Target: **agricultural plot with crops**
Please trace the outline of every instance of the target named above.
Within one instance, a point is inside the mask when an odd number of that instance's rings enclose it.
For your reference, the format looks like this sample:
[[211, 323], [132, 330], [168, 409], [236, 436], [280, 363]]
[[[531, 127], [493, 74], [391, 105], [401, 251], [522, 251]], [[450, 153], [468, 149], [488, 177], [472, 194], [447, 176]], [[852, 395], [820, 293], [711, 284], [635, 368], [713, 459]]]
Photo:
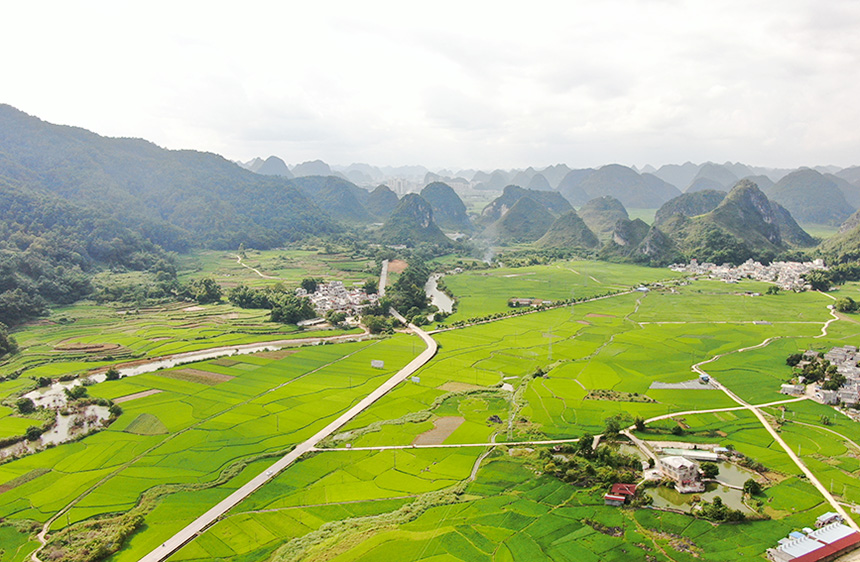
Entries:
[[[778, 394], [779, 386], [793, 375], [784, 360], [790, 353], [860, 341], [860, 324], [831, 315], [828, 296], [811, 292], [762, 295], [762, 283], [676, 282], [667, 271], [587, 262], [561, 262], [547, 266], [477, 271], [445, 278], [446, 286], [458, 297], [459, 315], [507, 311], [507, 295], [543, 284], [541, 298], [556, 299], [584, 296], [586, 278], [595, 295], [667, 279], [649, 289], [454, 329], [440, 325], [432, 335], [439, 347], [435, 357], [329, 435], [311, 451], [266, 482], [170, 556], [169, 560], [429, 560], [503, 561], [534, 560], [753, 560], [793, 529], [806, 526], [832, 507], [757, 417], [716, 385], [701, 383], [692, 367], [698, 365], [742, 400], [759, 406], [768, 423], [839, 501], [860, 504], [860, 430], [854, 421], [830, 407]], [[136, 561], [244, 484], [268, 470], [273, 462], [373, 391], [425, 348], [420, 338], [401, 334], [386, 338], [208, 360], [90, 386], [89, 395], [121, 404], [122, 414], [105, 431], [0, 465], [0, 517], [19, 526], [49, 527], [48, 544], [40, 553], [61, 553], [60, 543], [100, 522], [103, 531], [141, 518], [109, 560]], [[611, 419], [623, 429], [641, 420], [633, 435], [654, 446], [726, 446], [747, 464], [737, 473], [754, 475], [765, 490], [747, 500], [747, 521], [718, 524], [672, 510], [604, 506], [605, 486], [572, 482], [549, 470], [560, 445], [607, 431]], [[9, 560], [24, 560], [39, 543], [6, 524], [0, 532], [17, 551]], [[620, 437], [600, 446], [621, 452]], [[383, 370], [370, 366], [375, 359], [385, 360]]]

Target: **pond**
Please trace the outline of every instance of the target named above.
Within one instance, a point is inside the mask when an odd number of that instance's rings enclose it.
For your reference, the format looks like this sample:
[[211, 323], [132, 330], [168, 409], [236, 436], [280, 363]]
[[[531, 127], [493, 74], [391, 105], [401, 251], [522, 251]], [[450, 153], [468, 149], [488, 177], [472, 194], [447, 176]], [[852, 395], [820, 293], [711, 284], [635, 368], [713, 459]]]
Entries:
[[748, 515], [754, 513], [742, 503], [742, 491], [708, 481], [706, 485], [706, 491], [698, 494], [681, 494], [671, 487], [658, 486], [645, 489], [645, 493], [652, 498], [654, 506], [678, 509], [689, 512], [693, 509], [692, 498], [697, 495], [705, 501], [712, 502], [718, 495], [725, 505], [733, 509], [737, 509]]

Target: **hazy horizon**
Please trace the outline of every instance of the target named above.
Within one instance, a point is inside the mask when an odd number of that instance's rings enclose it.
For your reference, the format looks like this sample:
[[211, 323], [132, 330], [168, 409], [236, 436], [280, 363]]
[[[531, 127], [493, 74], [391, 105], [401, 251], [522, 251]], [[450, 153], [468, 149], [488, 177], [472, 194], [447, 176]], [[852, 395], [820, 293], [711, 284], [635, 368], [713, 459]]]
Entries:
[[526, 9], [497, 4], [443, 2], [417, 14], [414, 6], [376, 2], [294, 6], [253, 1], [237, 11], [203, 2], [127, 4], [92, 2], [85, 9], [68, 3], [18, 4], [6, 8], [11, 25], [0, 41], [8, 57], [0, 100], [49, 122], [79, 126], [107, 136], [141, 137], [168, 148], [212, 151], [239, 162], [274, 154], [291, 164], [318, 159], [331, 163], [366, 162], [378, 166], [422, 165], [430, 169], [519, 169], [564, 163], [576, 169], [616, 162], [635, 167], [688, 162], [737, 162], [772, 168], [858, 164], [860, 79], [849, 72], [860, 56], [860, 5], [850, 2], [814, 3], [810, 1], [704, 4], [688, 1], [620, 0], [596, 4], [559, 5], [541, 2]]

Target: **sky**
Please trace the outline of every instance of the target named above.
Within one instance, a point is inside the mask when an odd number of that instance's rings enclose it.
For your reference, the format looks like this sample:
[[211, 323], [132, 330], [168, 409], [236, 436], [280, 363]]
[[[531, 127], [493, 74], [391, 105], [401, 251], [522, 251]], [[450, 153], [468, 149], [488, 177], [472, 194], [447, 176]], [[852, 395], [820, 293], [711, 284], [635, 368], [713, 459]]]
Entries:
[[4, 7], [0, 101], [53, 123], [80, 126], [108, 136], [141, 137], [167, 148], [213, 151], [235, 161], [275, 155], [292, 164], [319, 158], [332, 164], [423, 165], [433, 169], [509, 169], [565, 163], [574, 168], [613, 163], [635, 165], [714, 161], [776, 167], [860, 165], [860, 1], [740, 0], [623, 0], [536, 2], [479, 1], [393, 2], [233, 2], [156, 1], [64, 2], [13, 2]]

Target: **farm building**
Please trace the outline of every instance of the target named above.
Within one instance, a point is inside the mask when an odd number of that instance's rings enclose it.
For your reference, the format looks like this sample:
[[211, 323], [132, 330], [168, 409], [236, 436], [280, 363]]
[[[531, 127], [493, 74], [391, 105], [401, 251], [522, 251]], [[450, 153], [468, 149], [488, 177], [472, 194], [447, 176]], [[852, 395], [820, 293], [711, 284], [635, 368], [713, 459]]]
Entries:
[[816, 519], [815, 527], [820, 528], [832, 523], [837, 522], [841, 523], [843, 519], [841, 515], [835, 512], [828, 512], [823, 514]]
[[860, 547], [860, 533], [839, 522], [835, 521], [815, 530], [804, 528], [803, 533], [793, 532], [786, 538], [780, 540], [778, 546], [767, 550], [767, 558], [773, 562], [829, 562], [844, 554]]
[[805, 386], [803, 385], [782, 384], [780, 389], [780, 393], [788, 395], [798, 395], [803, 394], [805, 390]]
[[604, 494], [604, 505], [617, 507], [625, 504], [626, 500], [626, 496], [617, 495], [609, 494]]
[[659, 459], [658, 468], [663, 475], [675, 482], [675, 487], [679, 492], [684, 493], [702, 492], [705, 488], [699, 477], [698, 465], [692, 461], [680, 456], [670, 456]]

